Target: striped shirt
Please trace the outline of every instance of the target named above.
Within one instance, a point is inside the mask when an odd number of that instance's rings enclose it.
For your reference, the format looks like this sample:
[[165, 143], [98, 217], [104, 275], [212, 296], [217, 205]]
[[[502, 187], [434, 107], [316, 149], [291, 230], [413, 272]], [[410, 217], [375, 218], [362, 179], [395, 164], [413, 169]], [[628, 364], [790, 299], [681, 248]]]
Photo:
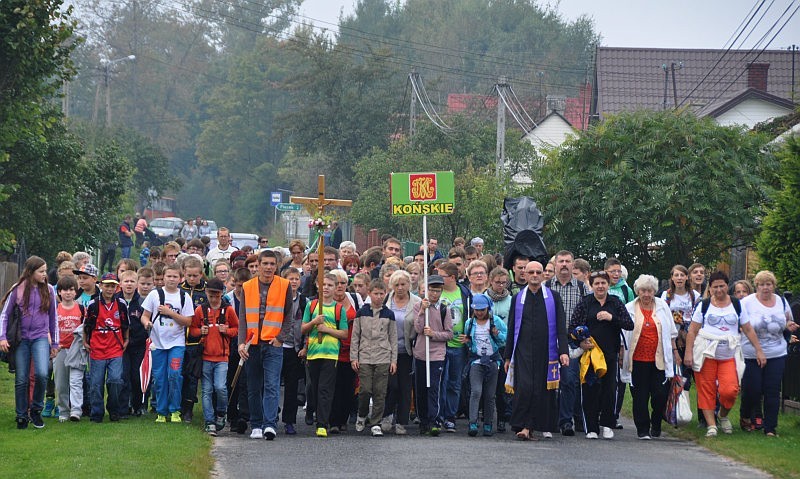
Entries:
[[575, 308], [580, 301], [588, 292], [584, 284], [573, 278], [563, 286], [555, 277], [546, 282], [545, 286], [558, 293], [561, 297], [566, 319], [567, 329], [569, 329], [569, 325]]
[[[318, 342], [318, 331], [316, 325], [308, 334], [308, 345], [307, 360], [326, 359], [331, 359], [335, 361], [339, 359], [340, 340], [329, 334], [323, 334], [322, 338], [322, 342]], [[348, 326], [345, 308], [341, 308], [341, 316], [338, 320], [338, 326], [337, 328], [335, 315], [336, 307], [335, 303], [328, 305], [323, 305], [323, 314], [325, 317], [325, 325], [333, 329], [347, 331]], [[316, 315], [316, 311], [312, 313], [310, 309], [312, 301], [308, 301], [303, 317], [303, 323], [309, 323]]]

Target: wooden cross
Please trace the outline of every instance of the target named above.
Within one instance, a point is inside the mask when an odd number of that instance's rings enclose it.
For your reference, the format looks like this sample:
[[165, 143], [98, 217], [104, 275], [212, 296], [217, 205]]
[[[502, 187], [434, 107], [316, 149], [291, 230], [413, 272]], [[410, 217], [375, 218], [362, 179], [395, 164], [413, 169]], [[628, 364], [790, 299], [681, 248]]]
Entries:
[[[323, 216], [325, 206], [335, 206], [348, 207], [352, 206], [352, 201], [348, 200], [330, 199], [325, 197], [325, 175], [318, 175], [318, 198], [306, 197], [290, 196], [290, 203], [306, 205], [307, 209], [314, 215], [313, 219]], [[317, 273], [318, 301], [318, 315], [322, 315], [322, 294], [324, 274], [324, 245], [323, 236], [321, 233], [318, 238], [318, 269]], [[318, 342], [322, 342], [322, 334], [318, 332]], [[339, 318], [334, 319], [338, 322]]]

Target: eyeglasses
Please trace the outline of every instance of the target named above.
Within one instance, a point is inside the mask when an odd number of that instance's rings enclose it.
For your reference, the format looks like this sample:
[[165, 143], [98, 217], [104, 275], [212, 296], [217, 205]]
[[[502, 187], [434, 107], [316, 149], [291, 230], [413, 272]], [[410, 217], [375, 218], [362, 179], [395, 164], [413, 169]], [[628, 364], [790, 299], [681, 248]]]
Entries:
[[263, 240], [259, 241], [259, 244], [267, 244], [270, 242], [267, 240]]
[[228, 274], [229, 272], [230, 271], [226, 269], [224, 270], [217, 270], [216, 273], [219, 274]]
[[178, 254], [167, 254], [166, 257], [169, 258], [177, 258], [178, 256]]
[[470, 275], [475, 276], [484, 276], [487, 274], [483, 271], [475, 271], [471, 273], [470, 274]]
[[499, 286], [506, 286], [508, 283], [508, 281], [493, 281], [492, 284]]

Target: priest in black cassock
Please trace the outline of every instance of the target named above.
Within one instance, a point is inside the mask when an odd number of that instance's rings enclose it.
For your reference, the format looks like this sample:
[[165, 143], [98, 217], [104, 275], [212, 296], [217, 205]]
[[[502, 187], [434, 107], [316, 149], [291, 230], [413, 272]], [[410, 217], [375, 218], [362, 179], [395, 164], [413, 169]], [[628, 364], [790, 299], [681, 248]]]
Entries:
[[505, 370], [509, 372], [505, 387], [514, 394], [511, 425], [520, 440], [533, 439], [532, 431], [541, 431], [545, 437], [552, 437], [552, 433], [558, 431], [558, 389], [560, 377], [560, 366], [569, 364], [565, 315], [560, 296], [544, 286], [544, 269], [540, 262], [531, 261], [525, 267], [528, 285], [513, 297], [508, 319], [508, 336], [511, 340], [505, 350]]

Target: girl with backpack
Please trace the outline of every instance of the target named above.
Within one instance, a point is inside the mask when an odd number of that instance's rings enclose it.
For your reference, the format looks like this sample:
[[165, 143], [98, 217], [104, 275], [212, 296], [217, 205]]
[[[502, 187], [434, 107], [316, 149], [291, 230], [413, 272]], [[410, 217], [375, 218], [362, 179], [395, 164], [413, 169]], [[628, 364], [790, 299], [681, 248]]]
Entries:
[[[49, 373], [49, 360], [55, 357], [58, 350], [59, 339], [56, 314], [56, 294], [54, 288], [47, 283], [47, 266], [44, 260], [37, 256], [31, 256], [25, 263], [22, 274], [17, 282], [8, 293], [0, 317], [0, 351], [7, 353], [11, 351], [16, 362], [15, 386], [16, 421], [18, 429], [25, 429], [31, 421], [35, 428], [44, 428], [41, 413], [44, 406], [44, 396]], [[31, 363], [33, 361], [34, 377], [33, 399], [29, 401], [29, 387]]]

